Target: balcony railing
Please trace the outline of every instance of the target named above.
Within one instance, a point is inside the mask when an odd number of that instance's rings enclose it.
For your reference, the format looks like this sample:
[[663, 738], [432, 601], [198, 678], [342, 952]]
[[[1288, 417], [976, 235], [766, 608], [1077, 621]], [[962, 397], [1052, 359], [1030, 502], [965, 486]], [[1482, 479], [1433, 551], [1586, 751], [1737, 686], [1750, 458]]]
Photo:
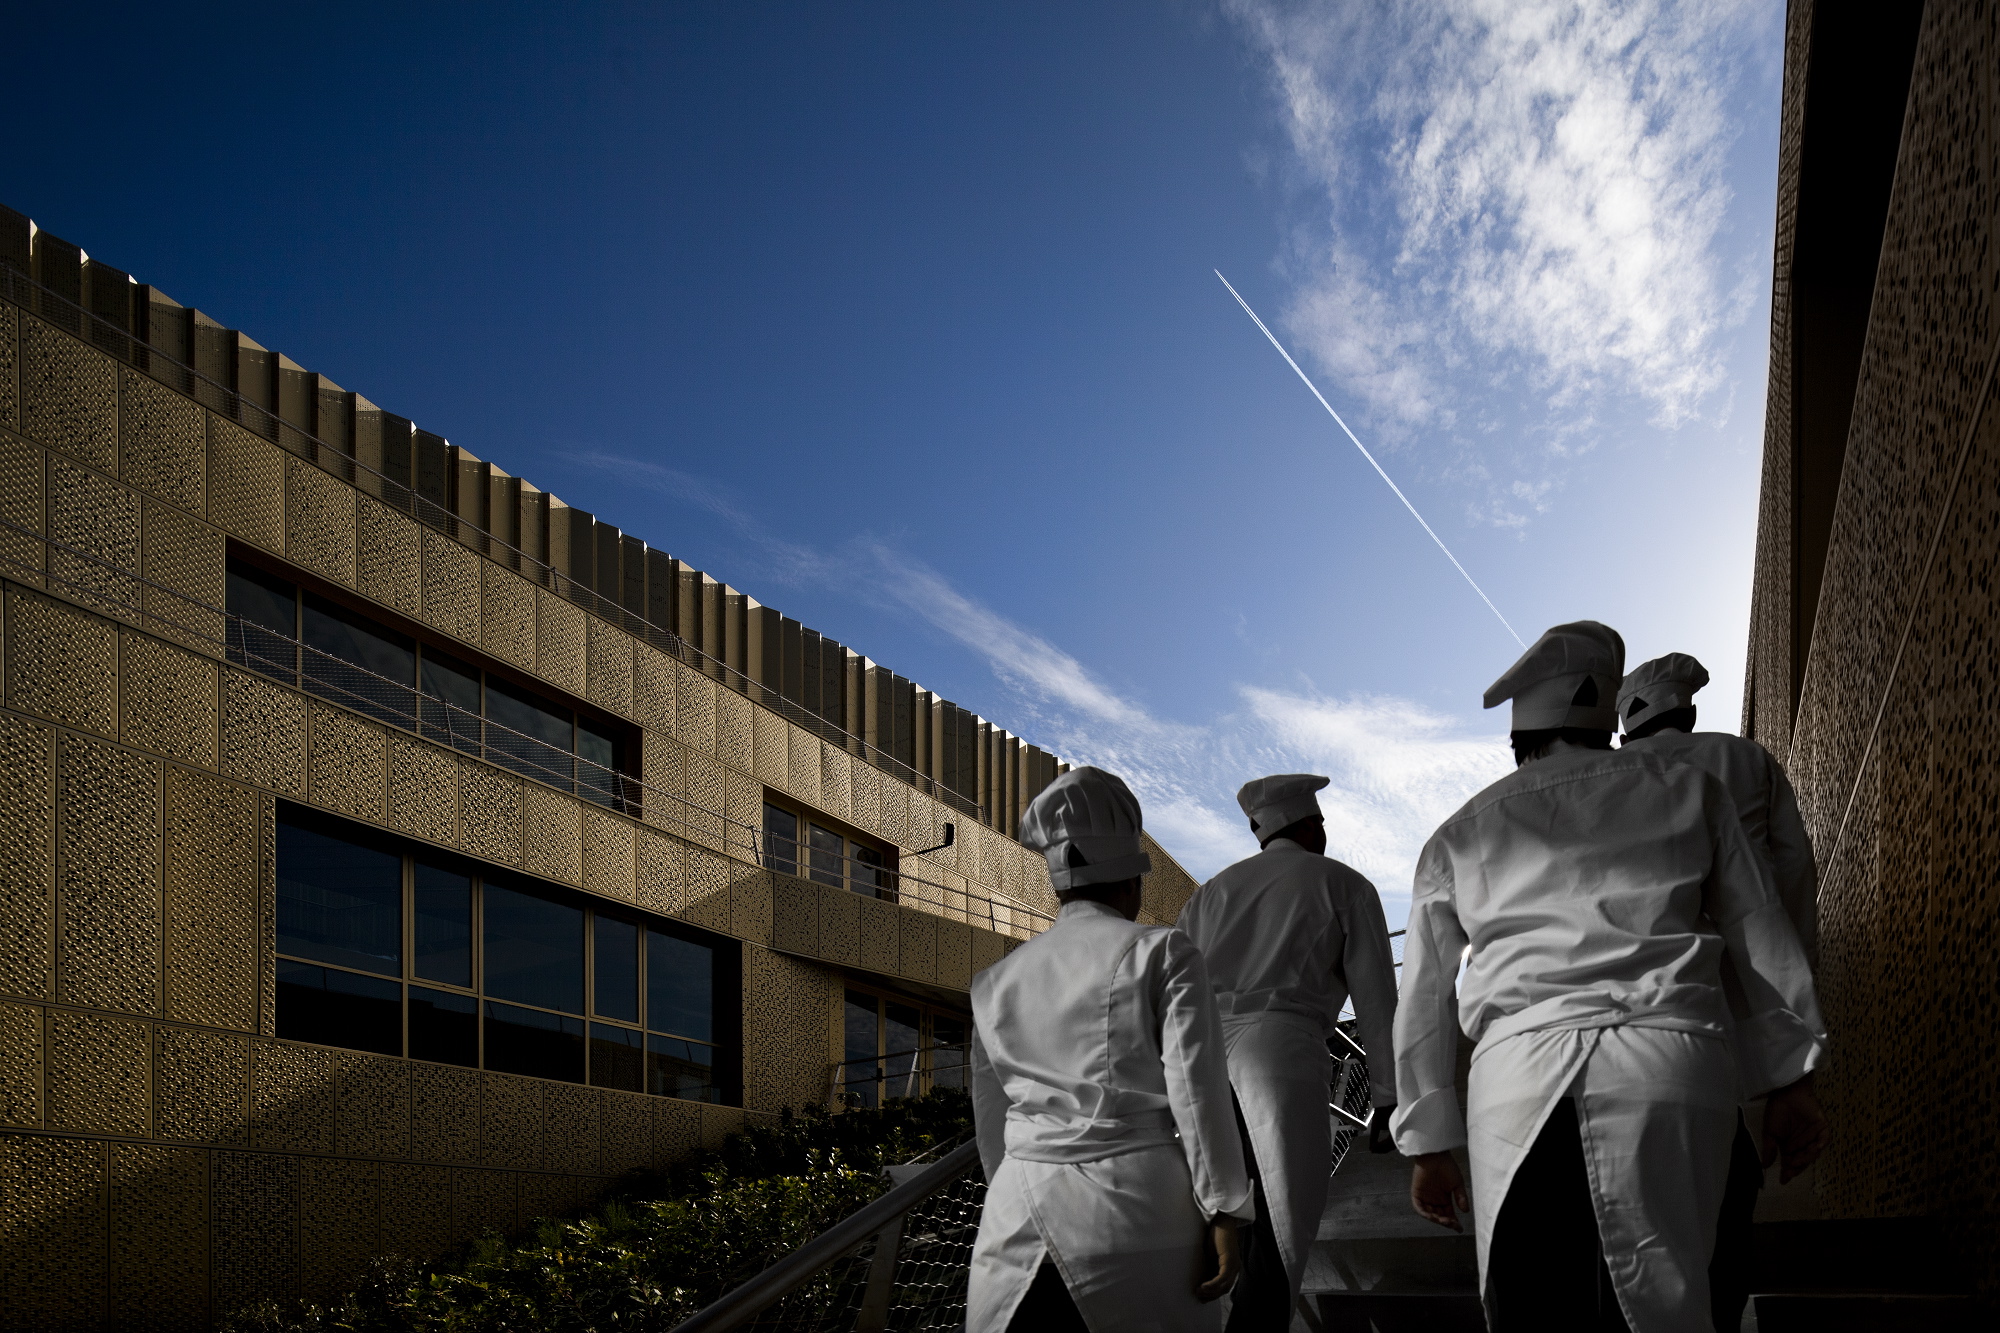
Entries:
[[[0, 570], [59, 592], [86, 606], [271, 676], [289, 676], [301, 689], [365, 717], [455, 748], [534, 780], [615, 809], [743, 863], [761, 868], [768, 865], [763, 830], [680, 793], [658, 788], [633, 775], [603, 767], [346, 660], [264, 628], [113, 561], [0, 518], [0, 547]], [[1036, 934], [1054, 920], [1048, 914], [999, 894], [947, 885], [900, 868], [890, 872], [895, 900], [920, 903], [941, 915], [1009, 934]], [[13, 554], [25, 545], [44, 556], [30, 563]]]
[[95, 346], [181, 394], [438, 531], [447, 534], [724, 685], [952, 808], [987, 823], [985, 806], [791, 700], [682, 638], [451, 510], [173, 358], [10, 267], [0, 263], [0, 296]]
[[829, 1105], [834, 1109], [877, 1108], [890, 1098], [915, 1097], [939, 1087], [970, 1088], [969, 1048], [963, 1044], [935, 1044], [928, 1046], [847, 1060], [831, 1065]]

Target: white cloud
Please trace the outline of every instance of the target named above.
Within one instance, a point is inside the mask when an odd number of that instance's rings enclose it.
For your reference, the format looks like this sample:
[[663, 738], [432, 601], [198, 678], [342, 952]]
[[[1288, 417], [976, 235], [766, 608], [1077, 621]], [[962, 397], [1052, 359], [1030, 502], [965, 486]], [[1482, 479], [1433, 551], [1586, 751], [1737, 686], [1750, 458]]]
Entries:
[[1747, 309], [1737, 275], [1727, 272], [1715, 245], [1730, 196], [1723, 169], [1733, 135], [1726, 104], [1750, 28], [1769, 19], [1735, 0], [1436, 0], [1433, 4], [1328, 6], [1267, 0], [1223, 0], [1265, 62], [1298, 175], [1316, 203], [1292, 247], [1298, 287], [1286, 321], [1314, 355], [1386, 418], [1436, 428], [1452, 425], [1453, 380], [1519, 377], [1543, 407], [1573, 411], [1587, 398], [1608, 392], [1641, 400], [1658, 424], [1672, 426], [1696, 416], [1725, 380], [1718, 333]]

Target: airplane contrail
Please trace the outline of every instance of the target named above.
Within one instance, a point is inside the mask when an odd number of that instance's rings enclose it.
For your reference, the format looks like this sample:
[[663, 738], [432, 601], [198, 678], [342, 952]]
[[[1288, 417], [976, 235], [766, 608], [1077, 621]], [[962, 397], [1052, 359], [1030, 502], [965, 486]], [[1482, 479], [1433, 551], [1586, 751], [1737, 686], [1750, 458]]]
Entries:
[[1522, 648], [1527, 646], [1504, 616], [1358, 438], [1247, 302], [1218, 270], [1214, 270], [1220, 281], [1356, 447], [1467, 582]]

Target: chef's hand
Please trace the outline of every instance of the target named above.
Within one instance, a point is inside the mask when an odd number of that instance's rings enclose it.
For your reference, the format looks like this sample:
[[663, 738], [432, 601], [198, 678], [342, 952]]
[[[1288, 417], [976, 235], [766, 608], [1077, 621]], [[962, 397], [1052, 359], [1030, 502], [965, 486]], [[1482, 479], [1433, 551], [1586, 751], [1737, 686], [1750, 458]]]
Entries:
[[1814, 1092], [1811, 1073], [1797, 1082], [1771, 1093], [1766, 1100], [1760, 1157], [1761, 1164], [1766, 1168], [1782, 1157], [1781, 1183], [1788, 1183], [1814, 1162], [1830, 1142], [1830, 1126]]
[[1411, 1198], [1414, 1209], [1426, 1219], [1456, 1232], [1463, 1231], [1456, 1212], [1470, 1212], [1471, 1205], [1458, 1164], [1450, 1152], [1418, 1154], [1413, 1160], [1414, 1166], [1411, 1188]]
[[1394, 1150], [1394, 1143], [1389, 1130], [1390, 1120], [1396, 1108], [1395, 1103], [1377, 1107], [1373, 1109], [1369, 1125], [1369, 1149], [1371, 1153], [1386, 1153]]
[[1211, 1223], [1211, 1241], [1217, 1260], [1217, 1270], [1213, 1277], [1197, 1286], [1195, 1294], [1200, 1302], [1207, 1303], [1218, 1299], [1232, 1288], [1242, 1270], [1238, 1221], [1224, 1214]]

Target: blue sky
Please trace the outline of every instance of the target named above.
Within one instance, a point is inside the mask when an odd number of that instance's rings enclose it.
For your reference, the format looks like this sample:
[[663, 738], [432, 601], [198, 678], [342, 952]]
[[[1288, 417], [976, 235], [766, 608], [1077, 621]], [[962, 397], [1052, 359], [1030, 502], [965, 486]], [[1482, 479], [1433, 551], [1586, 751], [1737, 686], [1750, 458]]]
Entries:
[[731, 5], [99, 7], [87, 39], [51, 8], [15, 18], [14, 127], [2, 201], [119, 267], [1062, 755], [1128, 772], [1163, 843], [1199, 876], [1252, 849], [1231, 793], [1262, 771], [1327, 772], [1332, 850], [1374, 875], [1398, 919], [1416, 852], [1436, 820], [1505, 768], [1503, 713], [1482, 714], [1477, 697], [1519, 650], [1215, 280], [1220, 268], [1264, 317], [1523, 636], [1586, 615], [1621, 628], [1632, 659], [1691, 650], [1717, 677], [1702, 697], [1707, 725], [1735, 729], [1744, 655], [1763, 400], [1782, 15], [1766, 7], [1717, 3], [1308, 5], [1304, 4]]

